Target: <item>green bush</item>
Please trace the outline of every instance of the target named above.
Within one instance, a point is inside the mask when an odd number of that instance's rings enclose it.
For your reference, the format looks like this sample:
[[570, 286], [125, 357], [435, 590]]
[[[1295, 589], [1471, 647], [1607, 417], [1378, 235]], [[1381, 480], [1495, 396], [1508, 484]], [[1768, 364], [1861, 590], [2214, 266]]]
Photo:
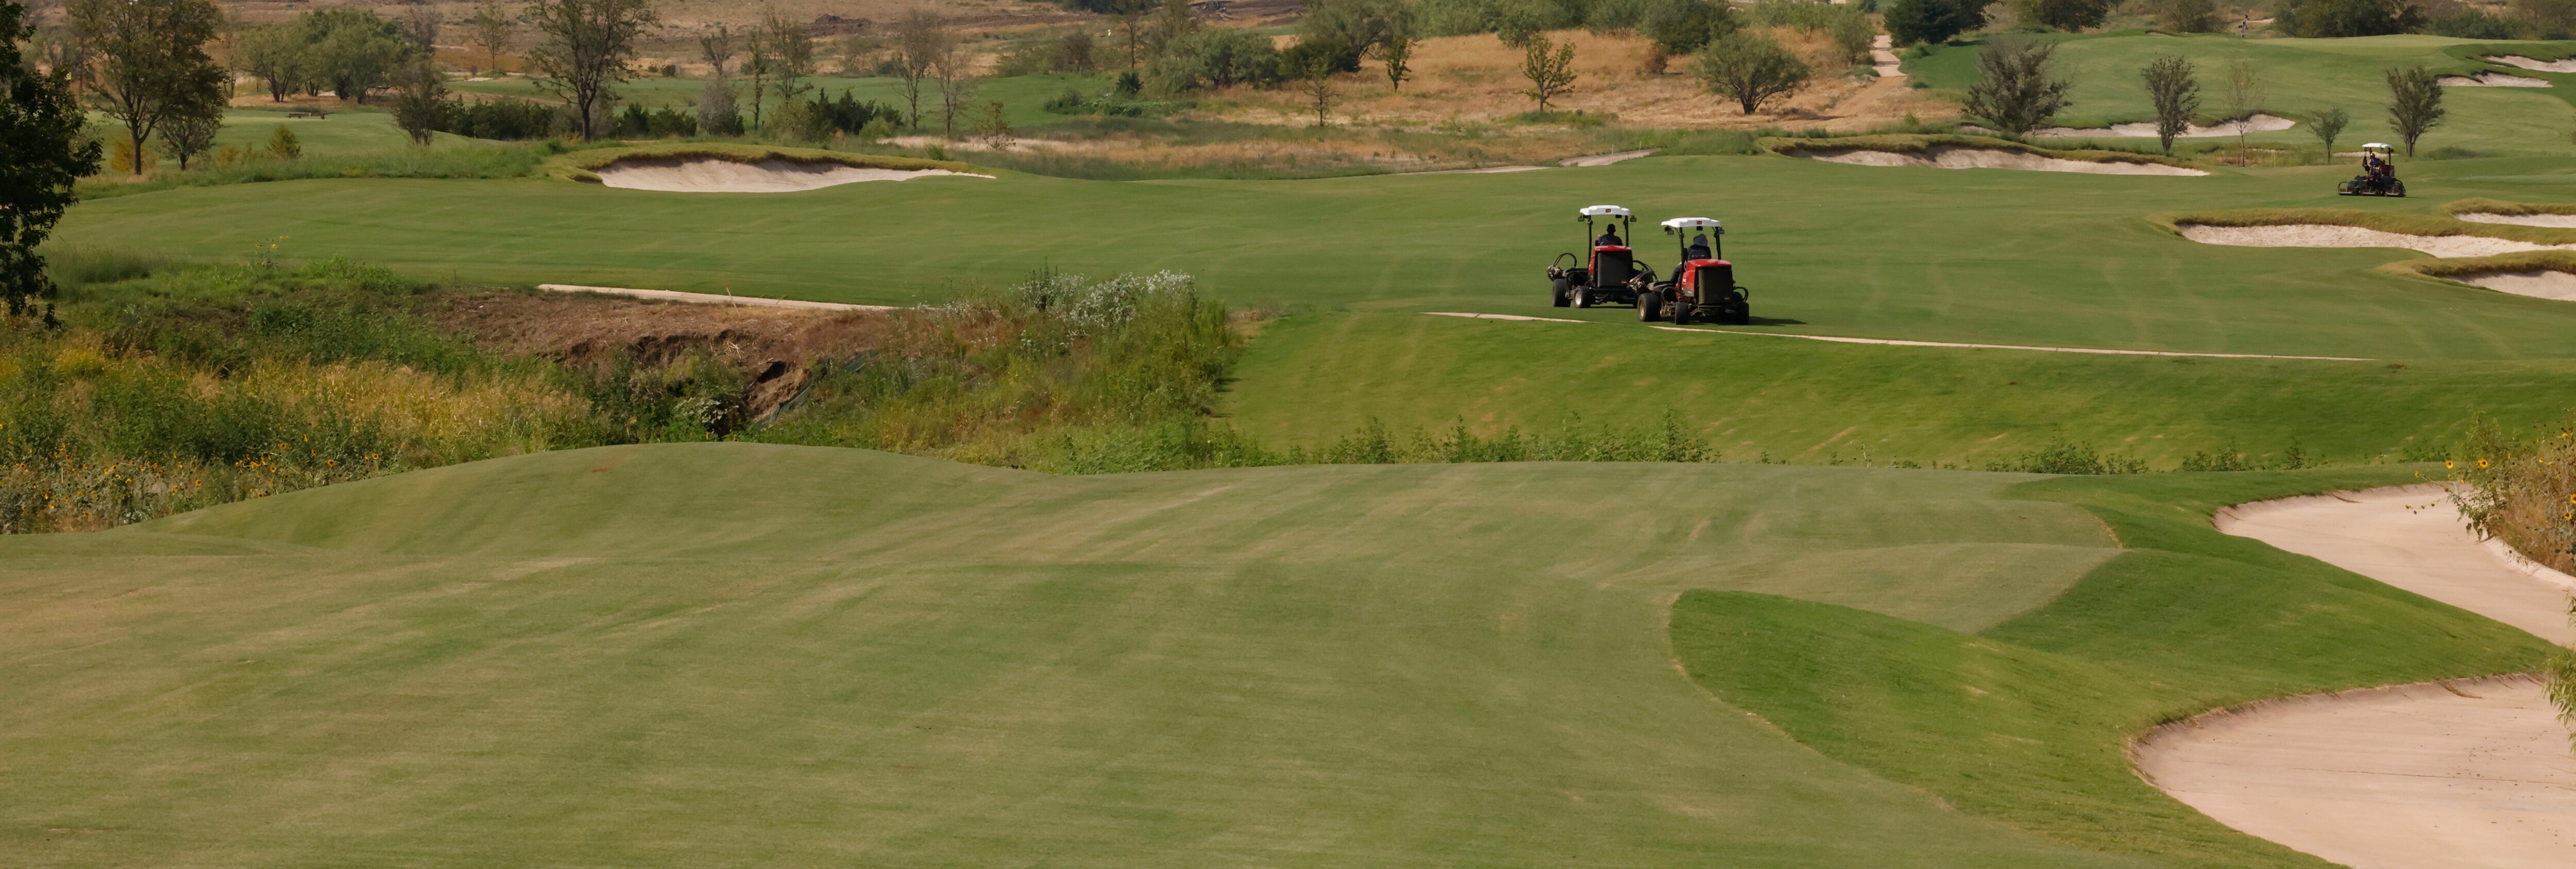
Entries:
[[1218, 28], [1199, 31], [1175, 41], [1148, 66], [1144, 82], [1162, 94], [1182, 94], [1206, 88], [1223, 88], [1241, 84], [1266, 85], [1281, 81], [1280, 54], [1266, 37], [1239, 28]]
[[1701, 0], [1648, 0], [1638, 25], [1640, 33], [1670, 55], [1679, 56], [1694, 53], [1717, 37], [1733, 32], [1738, 26], [1731, 11], [1733, 7]]
[[2334, 38], [2393, 34], [2417, 31], [2425, 24], [2423, 8], [2405, 0], [2285, 0], [2276, 14], [2275, 27], [2294, 36], [2316, 38]]

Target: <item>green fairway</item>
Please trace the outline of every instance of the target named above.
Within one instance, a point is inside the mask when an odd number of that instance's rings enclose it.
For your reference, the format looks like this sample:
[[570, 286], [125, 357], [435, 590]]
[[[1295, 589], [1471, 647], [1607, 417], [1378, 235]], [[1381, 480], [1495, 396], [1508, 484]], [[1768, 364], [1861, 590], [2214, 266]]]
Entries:
[[[715, 444], [568, 451], [430, 470], [222, 507], [116, 531], [0, 540], [1, 747], [12, 787], [0, 792], [0, 848], [33, 865], [688, 864], [1051, 865], [2182, 865], [2314, 865], [2174, 806], [2131, 776], [2077, 759], [2164, 715], [2280, 691], [2525, 667], [2539, 647], [2483, 620], [2195, 526], [2203, 501], [2364, 482], [2353, 475], [2130, 481], [2014, 501], [2018, 476], [1809, 467], [1560, 464], [1305, 468], [1061, 478], [843, 450]], [[1983, 679], [1999, 730], [2065, 740], [2061, 752], [2007, 752], [1944, 743], [1945, 759], [1889, 761], [1889, 735], [1779, 708], [1782, 687], [1741, 688], [1723, 654], [1790, 654], [1732, 647], [1708, 617], [1757, 618], [1686, 596], [1681, 660], [1719, 699], [1677, 674], [1666, 606], [1686, 588], [1779, 595], [1848, 609], [1857, 665], [1871, 644], [1981, 630], [2000, 654], [2082, 663], [2115, 655], [2152, 684], [2073, 686]], [[2090, 832], [2063, 831], [2051, 791], [2006, 789], [1963, 802], [1936, 768], [1980, 756], [2006, 778], [2039, 776], [2093, 796]], [[2196, 561], [2149, 582], [2102, 576], [2151, 552], [2120, 553], [2096, 512], [2134, 546]], [[2045, 712], [2067, 690], [2105, 691], [2112, 702], [2084, 717]], [[1880, 708], [1869, 693], [1843, 698], [1873, 720], [1940, 707]], [[2204, 635], [2243, 621], [2261, 655]], [[2223, 611], [2187, 605], [2196, 587], [2230, 588]]]
[[[264, 149], [276, 128], [283, 126], [294, 133], [306, 156], [318, 157], [396, 151], [415, 147], [407, 135], [394, 122], [393, 115], [380, 111], [336, 111], [322, 118], [288, 118], [286, 109], [238, 108], [227, 112], [216, 144], [254, 150]], [[490, 143], [446, 133], [435, 133], [431, 147], [448, 147]]]
[[[2193, 60], [2201, 83], [2201, 117], [2214, 120], [2225, 114], [2224, 89], [2227, 64], [2240, 59], [2252, 63], [2267, 85], [2266, 109], [2301, 119], [2298, 129], [2252, 134], [2251, 140], [2273, 144], [2315, 144], [2304, 120], [2321, 109], [2341, 107], [2351, 114], [2353, 124], [2338, 141], [2339, 149], [2393, 136], [2386, 128], [2386, 68], [2421, 63], [2443, 73], [2470, 73], [2495, 68], [2444, 50], [2461, 46], [2498, 45], [2501, 51], [2555, 57], [2576, 46], [2565, 42], [2502, 44], [2419, 35], [2334, 39], [2243, 39], [2221, 34], [2178, 36], [2126, 32], [2116, 35], [2062, 37], [2059, 52], [2059, 74], [2074, 83], [2069, 106], [2055, 121], [2076, 128], [2153, 119], [2153, 111], [2138, 73], [2155, 56], [2174, 53]], [[2443, 98], [2450, 115], [2422, 139], [2421, 147], [2457, 147], [2488, 155], [2568, 155], [2576, 152], [2567, 135], [2576, 127], [2576, 76], [2511, 69], [2511, 74], [2551, 81], [2554, 88], [2446, 88]], [[1976, 47], [1947, 47], [1927, 57], [1906, 61], [1906, 69], [1929, 87], [1965, 89], [1976, 81]]]

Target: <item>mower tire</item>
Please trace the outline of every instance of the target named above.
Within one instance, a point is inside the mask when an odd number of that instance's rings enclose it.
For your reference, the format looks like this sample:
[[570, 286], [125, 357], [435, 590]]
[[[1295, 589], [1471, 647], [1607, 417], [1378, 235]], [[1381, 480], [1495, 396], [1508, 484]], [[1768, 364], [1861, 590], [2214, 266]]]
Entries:
[[2388, 195], [2401, 198], [2406, 196], [2404, 184], [2401, 182], [2394, 182], [2392, 189]]
[[1572, 297], [1572, 306], [1581, 309], [1592, 307], [1595, 302], [1591, 288], [1579, 286], [1574, 289]]
[[1652, 323], [1662, 319], [1662, 301], [1659, 293], [1652, 291], [1643, 291], [1638, 294], [1636, 304], [1640, 322]]
[[1566, 278], [1553, 278], [1552, 282], [1551, 301], [1553, 307], [1568, 307], [1572, 300], [1572, 292], [1571, 281]]
[[1694, 306], [1686, 303], [1676, 302], [1670, 306], [1668, 320], [1674, 325], [1687, 325], [1691, 322]]

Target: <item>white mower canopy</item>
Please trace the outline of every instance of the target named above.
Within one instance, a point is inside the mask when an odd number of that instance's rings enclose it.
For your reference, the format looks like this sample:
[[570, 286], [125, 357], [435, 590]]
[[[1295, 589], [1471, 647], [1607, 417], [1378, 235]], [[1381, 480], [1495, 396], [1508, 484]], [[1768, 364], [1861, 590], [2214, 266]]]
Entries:
[[2371, 143], [2365, 143], [2362, 147], [2366, 150], [2393, 150], [2392, 146], [2386, 143], [2373, 142]]
[[1594, 205], [1579, 209], [1579, 215], [1585, 217], [1608, 216], [1622, 218], [1627, 218], [1631, 216], [1631, 211], [1624, 207], [1613, 205]]
[[1702, 217], [1684, 217], [1665, 220], [1661, 224], [1669, 234], [1692, 230], [1712, 230], [1723, 233], [1720, 220]]

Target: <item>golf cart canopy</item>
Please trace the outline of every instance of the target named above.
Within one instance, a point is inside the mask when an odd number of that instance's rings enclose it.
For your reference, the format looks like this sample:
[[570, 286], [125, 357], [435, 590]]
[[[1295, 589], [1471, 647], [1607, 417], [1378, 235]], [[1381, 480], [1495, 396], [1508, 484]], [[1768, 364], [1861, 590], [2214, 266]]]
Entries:
[[1668, 234], [1684, 231], [1705, 229], [1723, 233], [1720, 220], [1701, 217], [1685, 217], [1666, 220], [1661, 223]]
[[2394, 150], [2391, 145], [2384, 143], [2373, 142], [2371, 143], [2365, 143], [2362, 147], [2366, 150]]
[[1583, 217], [1608, 216], [1622, 218], [1631, 218], [1631, 211], [1624, 207], [1613, 205], [1595, 205], [1579, 209], [1579, 216]]

